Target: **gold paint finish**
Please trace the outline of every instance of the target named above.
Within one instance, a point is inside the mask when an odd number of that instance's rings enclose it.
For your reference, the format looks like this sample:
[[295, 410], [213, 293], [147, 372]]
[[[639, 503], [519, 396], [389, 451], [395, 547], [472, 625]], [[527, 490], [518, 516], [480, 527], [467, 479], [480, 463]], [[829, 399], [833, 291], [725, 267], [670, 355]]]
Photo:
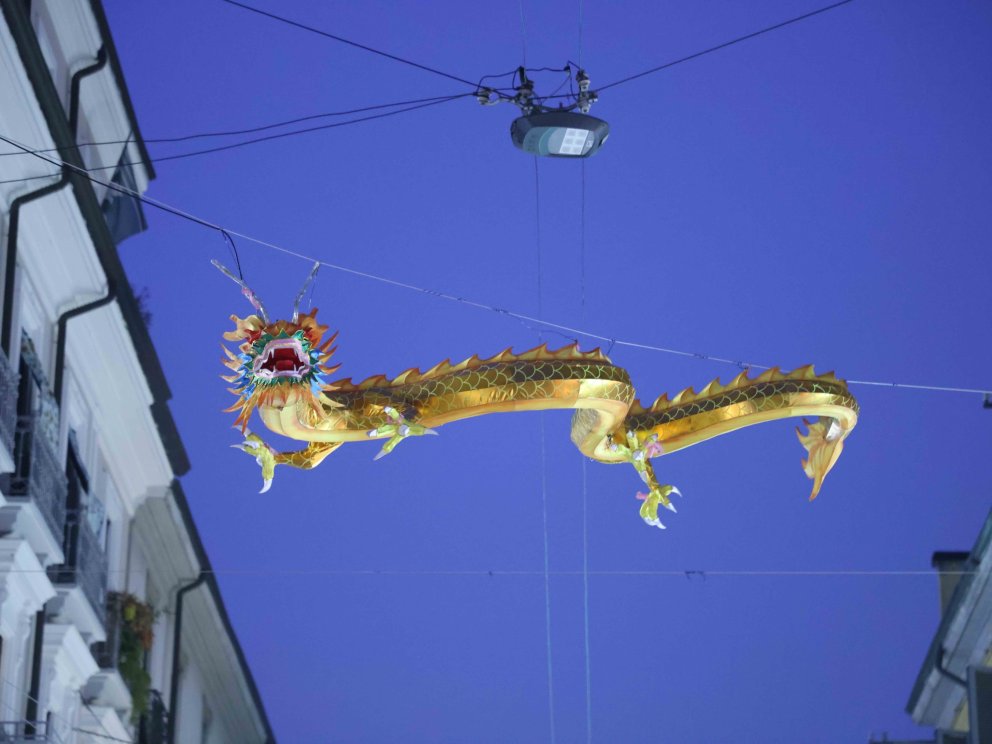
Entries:
[[[508, 349], [487, 360], [474, 356], [454, 366], [447, 360], [424, 372], [412, 368], [392, 379], [377, 375], [357, 384], [346, 378], [325, 385], [315, 398], [308, 388], [287, 386], [256, 401], [264, 424], [276, 433], [312, 443], [300, 453], [277, 453], [277, 463], [311, 468], [343, 442], [392, 437], [394, 444], [407, 433], [395, 434], [402, 428], [424, 434], [451, 422], [491, 413], [575, 408], [570, 438], [585, 455], [604, 463], [629, 461], [634, 444], [658, 443], [647, 449], [650, 457], [667, 454], [747, 426], [789, 417], [810, 417], [816, 420], [799, 437], [809, 456], [802, 465], [814, 483], [813, 497], [842, 450], [843, 442], [857, 423], [858, 405], [845, 384], [831, 373], [818, 376], [810, 365], [785, 373], [774, 367], [751, 380], [744, 371], [724, 386], [716, 379], [697, 393], [690, 387], [670, 399], [665, 394], [646, 409], [636, 399], [628, 374], [598, 351], [580, 352], [575, 344], [553, 352], [543, 345], [517, 356]], [[654, 490], [658, 488], [649, 462], [645, 462], [646, 481]], [[312, 314], [307, 322], [316, 327]]]

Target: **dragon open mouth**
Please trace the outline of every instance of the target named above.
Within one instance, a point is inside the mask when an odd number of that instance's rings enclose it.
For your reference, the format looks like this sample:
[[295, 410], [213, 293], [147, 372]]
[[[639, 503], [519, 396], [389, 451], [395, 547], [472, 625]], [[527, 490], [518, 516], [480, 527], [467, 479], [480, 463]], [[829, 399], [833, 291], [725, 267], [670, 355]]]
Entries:
[[311, 365], [299, 339], [292, 338], [277, 339], [269, 342], [255, 361], [253, 367], [253, 372], [256, 377], [267, 379], [273, 379], [291, 377], [300, 378], [309, 373]]

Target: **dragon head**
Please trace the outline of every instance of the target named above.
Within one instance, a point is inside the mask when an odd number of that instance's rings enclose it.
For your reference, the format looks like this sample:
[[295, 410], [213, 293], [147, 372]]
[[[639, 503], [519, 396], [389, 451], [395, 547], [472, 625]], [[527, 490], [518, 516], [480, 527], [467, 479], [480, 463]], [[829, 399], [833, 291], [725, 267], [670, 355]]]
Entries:
[[237, 355], [222, 345], [227, 358], [221, 362], [235, 373], [221, 378], [235, 386], [229, 390], [239, 398], [227, 412], [238, 412], [235, 425], [245, 430], [252, 412], [258, 407], [274, 404], [286, 404], [301, 400], [319, 411], [318, 396], [322, 390], [330, 390], [323, 379], [339, 367], [325, 367], [335, 350], [332, 346], [337, 333], [324, 340], [328, 327], [317, 323], [315, 310], [297, 316], [295, 321], [266, 322], [265, 318], [253, 314], [244, 319], [231, 315], [236, 325], [235, 330], [224, 333], [225, 340], [240, 342]]

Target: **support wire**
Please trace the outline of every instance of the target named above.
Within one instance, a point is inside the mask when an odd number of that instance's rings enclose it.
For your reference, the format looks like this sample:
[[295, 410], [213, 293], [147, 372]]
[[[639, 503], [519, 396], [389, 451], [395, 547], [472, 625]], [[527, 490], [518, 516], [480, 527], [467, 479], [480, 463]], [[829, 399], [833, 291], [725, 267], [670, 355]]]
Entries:
[[[330, 269], [352, 275], [503, 315], [522, 322], [530, 323], [561, 332], [571, 337], [578, 335], [608, 343], [610, 351], [615, 345], [733, 365], [742, 370], [754, 369], [766, 370], [772, 367], [738, 359], [734, 359], [626, 340], [546, 320], [467, 298], [332, 263], [215, 223], [148, 196], [120, 184], [96, 178], [82, 167], [40, 153], [0, 133], [0, 140], [53, 165], [65, 167], [93, 183], [119, 193], [128, 195], [147, 205], [219, 232], [223, 231], [265, 248], [311, 263], [317, 262]], [[992, 397], [992, 388], [975, 388], [959, 386], [940, 386], [864, 380], [847, 380], [848, 384], [874, 386], [913, 390], [988, 395]]]
[[[549, 539], [547, 495], [547, 472], [545, 415], [542, 411], [539, 416], [540, 436], [542, 511], [545, 605], [546, 645], [550, 742], [555, 744], [556, 738], [554, 710], [554, 700], [550, 579]], [[535, 234], [537, 269], [537, 301], [538, 315], [543, 314], [543, 292], [542, 247], [540, 224], [540, 187], [538, 157], [534, 156], [535, 196]], [[543, 332], [538, 330], [538, 341], [543, 344]], [[521, 20], [523, 21], [522, 1], [521, 1]]]

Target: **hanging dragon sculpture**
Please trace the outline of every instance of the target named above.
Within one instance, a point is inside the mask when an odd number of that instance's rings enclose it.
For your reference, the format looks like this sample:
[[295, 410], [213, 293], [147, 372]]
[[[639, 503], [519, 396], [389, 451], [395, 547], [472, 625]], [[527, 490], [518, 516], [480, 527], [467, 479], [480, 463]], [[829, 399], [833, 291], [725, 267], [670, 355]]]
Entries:
[[[328, 327], [318, 324], [315, 310], [300, 315], [299, 304], [307, 285], [298, 293], [291, 321], [270, 321], [261, 302], [244, 283], [215, 261], [215, 265], [238, 283], [257, 311], [245, 318], [231, 316], [236, 328], [223, 338], [239, 344], [236, 354], [222, 344], [231, 375], [224, 377], [239, 400], [227, 411], [238, 413], [235, 425], [246, 437], [236, 447], [254, 456], [262, 468], [263, 493], [270, 488], [277, 464], [310, 470], [345, 442], [386, 440], [375, 459], [390, 453], [405, 438], [434, 434], [445, 424], [489, 413], [574, 408], [570, 439], [584, 455], [602, 463], [632, 463], [647, 488], [639, 514], [647, 524], [665, 529], [658, 517], [659, 506], [674, 512], [671, 496], [680, 492], [674, 486], [659, 484], [651, 459], [751, 425], [789, 417], [817, 417], [796, 433], [808, 454], [802, 465], [813, 484], [810, 500], [815, 498], [857, 421], [858, 405], [845, 383], [831, 373], [817, 375], [810, 365], [786, 373], [774, 367], [751, 379], [745, 370], [724, 386], [716, 379], [697, 392], [690, 387], [670, 399], [665, 394], [648, 407], [640, 405], [627, 372], [598, 350], [582, 352], [575, 343], [553, 352], [543, 345], [518, 355], [508, 349], [486, 360], [475, 356], [455, 365], [446, 360], [424, 372], [412, 368], [395, 377], [376, 376], [356, 384], [349, 378], [329, 382], [327, 378], [341, 366], [328, 367], [337, 334], [327, 336]], [[309, 443], [300, 451], [278, 452], [246, 428], [254, 411], [272, 432]]]

